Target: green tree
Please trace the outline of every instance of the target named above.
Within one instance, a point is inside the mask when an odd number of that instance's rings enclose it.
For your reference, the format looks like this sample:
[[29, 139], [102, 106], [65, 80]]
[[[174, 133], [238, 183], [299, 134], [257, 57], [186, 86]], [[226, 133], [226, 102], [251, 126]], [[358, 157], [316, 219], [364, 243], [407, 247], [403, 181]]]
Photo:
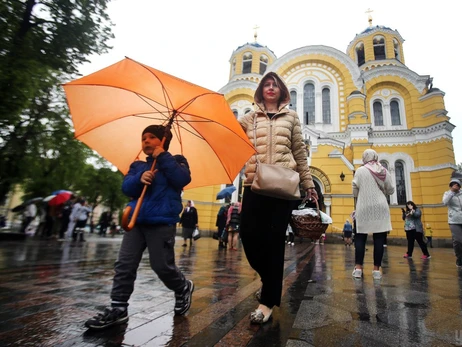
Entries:
[[[50, 162], [54, 159], [65, 156], [68, 146], [76, 150], [83, 150], [77, 145], [70, 145], [71, 124], [59, 84], [77, 74], [79, 65], [87, 61], [91, 54], [102, 54], [108, 50], [107, 41], [112, 38], [111, 24], [105, 10], [110, 0], [5, 0], [0, 3], [0, 71], [0, 156], [2, 160], [0, 171], [0, 202], [3, 201], [11, 186], [33, 176], [37, 177], [32, 169], [45, 162]], [[84, 153], [74, 153], [79, 159]]]

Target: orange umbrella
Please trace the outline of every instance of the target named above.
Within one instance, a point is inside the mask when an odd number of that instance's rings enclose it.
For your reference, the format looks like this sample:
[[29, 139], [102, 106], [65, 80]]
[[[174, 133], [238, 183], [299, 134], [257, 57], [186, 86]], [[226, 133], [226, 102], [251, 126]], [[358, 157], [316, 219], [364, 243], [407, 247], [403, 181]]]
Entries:
[[146, 160], [141, 150], [141, 132], [148, 126], [154, 124], [166, 125], [171, 120], [173, 137], [169, 150], [172, 154], [182, 154], [187, 158], [192, 174], [192, 181], [185, 189], [218, 184], [231, 183], [255, 150], [237, 121], [223, 95], [209, 90], [127, 58], [117, 63], [94, 73], [63, 85], [75, 129], [75, 137], [96, 151], [125, 174], [134, 160]]

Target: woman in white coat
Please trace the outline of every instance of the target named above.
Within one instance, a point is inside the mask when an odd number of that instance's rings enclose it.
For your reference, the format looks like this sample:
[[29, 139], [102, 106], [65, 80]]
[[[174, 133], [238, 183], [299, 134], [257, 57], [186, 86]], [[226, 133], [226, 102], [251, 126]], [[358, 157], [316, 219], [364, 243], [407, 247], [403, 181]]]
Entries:
[[387, 234], [392, 228], [391, 223], [390, 212], [386, 196], [393, 194], [395, 189], [392, 185], [391, 177], [387, 170], [378, 162], [378, 154], [373, 149], [368, 149], [363, 152], [362, 160], [364, 165], [356, 170], [352, 184], [353, 188], [353, 194], [357, 199], [355, 214], [356, 222], [355, 247], [355, 268], [352, 274], [354, 278], [361, 278], [363, 275], [363, 266], [367, 236], [369, 233], [373, 233], [374, 249], [373, 253], [374, 261], [374, 267], [372, 273], [374, 279], [380, 279], [382, 276], [380, 270], [384, 249], [384, 244]]

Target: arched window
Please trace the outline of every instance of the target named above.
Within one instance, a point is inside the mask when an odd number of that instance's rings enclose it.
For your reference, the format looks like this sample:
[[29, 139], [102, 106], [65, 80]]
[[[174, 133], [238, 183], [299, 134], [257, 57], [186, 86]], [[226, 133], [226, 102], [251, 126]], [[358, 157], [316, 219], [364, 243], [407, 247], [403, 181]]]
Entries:
[[233, 109], [232, 111], [235, 117], [238, 118], [238, 111]]
[[397, 202], [398, 204], [403, 205], [407, 202], [406, 192], [406, 188], [404, 172], [404, 166], [403, 162], [400, 161], [396, 161], [398, 162], [395, 162], [395, 172], [396, 184]]
[[374, 52], [375, 60], [381, 60], [386, 59], [385, 46], [385, 40], [383, 36], [375, 36], [373, 40]]
[[315, 88], [313, 84], [311, 83], [307, 83], [304, 87], [304, 93], [303, 97], [304, 105], [303, 104], [305, 114], [304, 118], [305, 124], [314, 124], [315, 122]]
[[382, 103], [378, 101], [375, 101], [373, 104], [374, 123], [375, 126], [384, 126], [383, 113]]
[[355, 48], [357, 61], [358, 66], [360, 66], [364, 64], [365, 63], [365, 59], [364, 44], [361, 42], [357, 44]]
[[291, 106], [290, 104], [289, 108], [296, 111], [297, 109], [297, 92], [295, 91], [290, 91], [290, 100]]
[[331, 117], [330, 98], [330, 89], [325, 87], [322, 91], [322, 108], [323, 124], [331, 124]]
[[396, 60], [401, 61], [400, 48], [398, 40], [394, 38], [393, 41], [394, 51], [395, 59], [398, 59]]
[[[388, 162], [384, 161], [380, 161], [380, 163], [388, 172]], [[390, 196], [388, 195], [386, 195], [386, 198], [389, 205], [390, 205]]]
[[396, 126], [401, 125], [401, 120], [399, 106], [399, 102], [396, 100], [394, 100], [390, 102], [391, 121], [391, 122], [393, 126]]
[[268, 62], [268, 57], [266, 55], [262, 54], [260, 57], [260, 61], [259, 72], [262, 76], [264, 74], [267, 68]]
[[251, 73], [252, 63], [252, 55], [249, 51], [248, 53], [245, 53], [243, 57], [243, 63], [242, 72], [243, 74], [247, 73]]

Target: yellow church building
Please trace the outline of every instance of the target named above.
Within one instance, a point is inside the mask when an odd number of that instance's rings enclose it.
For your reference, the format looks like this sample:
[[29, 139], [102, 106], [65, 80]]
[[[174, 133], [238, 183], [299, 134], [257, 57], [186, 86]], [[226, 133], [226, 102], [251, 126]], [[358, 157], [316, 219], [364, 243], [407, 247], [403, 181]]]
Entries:
[[[451, 239], [447, 221], [447, 209], [442, 203], [442, 195], [448, 188], [449, 179], [456, 166], [451, 133], [454, 128], [444, 104], [444, 92], [433, 86], [432, 79], [429, 75], [420, 75], [405, 65], [404, 40], [398, 31], [384, 26], [374, 26], [369, 18], [369, 27], [355, 37], [348, 45], [345, 53], [331, 47], [320, 45], [300, 47], [288, 52], [279, 58], [267, 47], [255, 42], [243, 44], [231, 54], [229, 81], [219, 92], [223, 94], [237, 118], [253, 110], [253, 96], [259, 82], [266, 72], [273, 71], [283, 77], [290, 91], [291, 106], [299, 115], [305, 140], [309, 150], [309, 162], [315, 183], [324, 196], [325, 211], [334, 220], [327, 232], [340, 233], [344, 223], [354, 209], [351, 183], [355, 171], [362, 163], [362, 154], [365, 149], [371, 148], [377, 151], [381, 163], [388, 168], [396, 188], [389, 200], [393, 226], [390, 237], [405, 238], [404, 224], [401, 218], [401, 208], [411, 199], [423, 212], [422, 222], [431, 224], [434, 239]], [[217, 193], [225, 185], [187, 190], [183, 196], [185, 200], [194, 200], [199, 213], [199, 224], [202, 229], [214, 230], [216, 214], [222, 202], [215, 199]], [[236, 176], [235, 187], [242, 187], [241, 178]], [[239, 188], [234, 194], [232, 200], [236, 201], [239, 197]]]

